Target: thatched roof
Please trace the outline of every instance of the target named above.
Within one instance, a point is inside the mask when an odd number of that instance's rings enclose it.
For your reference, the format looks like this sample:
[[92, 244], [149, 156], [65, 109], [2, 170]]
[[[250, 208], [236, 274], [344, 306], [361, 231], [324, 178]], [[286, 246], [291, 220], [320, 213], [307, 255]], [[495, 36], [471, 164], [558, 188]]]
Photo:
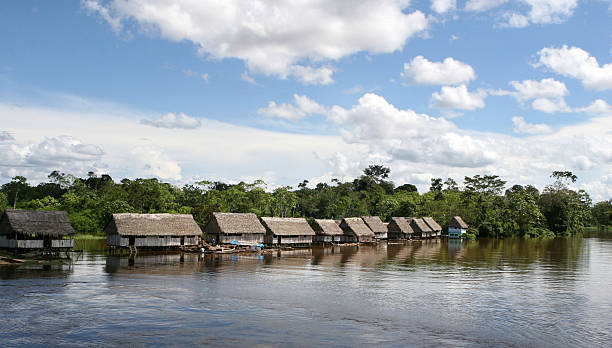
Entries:
[[211, 234], [265, 234], [266, 231], [264, 226], [260, 222], [256, 215], [252, 213], [228, 213], [214, 212], [209, 222], [204, 229], [204, 233]]
[[290, 218], [268, 217], [262, 217], [261, 219], [265, 227], [271, 232], [275, 235], [286, 236], [316, 235], [315, 233], [308, 223], [306, 219], [302, 218]]
[[342, 235], [344, 232], [340, 227], [335, 220], [329, 219], [315, 219], [312, 226], [316, 233], [322, 235], [326, 235], [330, 236], [337, 235]]
[[432, 232], [431, 228], [427, 225], [423, 219], [412, 219], [410, 223], [411, 228], [412, 226], [413, 231], [417, 233], [428, 232]]
[[459, 216], [454, 216], [451, 220], [449, 224], [450, 227], [465, 229], [469, 228], [468, 227], [468, 224]]
[[372, 232], [377, 233], [385, 233], [387, 232], [387, 228], [380, 218], [381, 217], [375, 216], [363, 216], [361, 217], [366, 224], [370, 229]]
[[392, 217], [391, 221], [389, 224], [388, 228], [390, 232], [399, 232], [407, 234], [413, 234], [414, 232], [411, 226], [410, 227], [410, 222], [411, 218], [399, 217]]
[[29, 210], [25, 210], [5, 209], [0, 226], [0, 235], [12, 234], [14, 232], [18, 234], [25, 235], [56, 236], [73, 235], [75, 232], [69, 221], [66, 211], [47, 211], [39, 210], [35, 211]]
[[428, 226], [434, 231], [441, 231], [442, 229], [442, 227], [431, 217], [424, 217], [423, 219]]
[[193, 218], [191, 214], [145, 214], [123, 213], [113, 214], [111, 220], [105, 228], [106, 234], [116, 234], [132, 236], [173, 236], [196, 235], [201, 235], [201, 230]]
[[344, 218], [340, 226], [345, 232], [352, 233], [358, 236], [362, 236], [367, 237], [367, 236], [374, 237], [375, 235], [365, 223], [362, 218], [356, 217], [349, 218]]

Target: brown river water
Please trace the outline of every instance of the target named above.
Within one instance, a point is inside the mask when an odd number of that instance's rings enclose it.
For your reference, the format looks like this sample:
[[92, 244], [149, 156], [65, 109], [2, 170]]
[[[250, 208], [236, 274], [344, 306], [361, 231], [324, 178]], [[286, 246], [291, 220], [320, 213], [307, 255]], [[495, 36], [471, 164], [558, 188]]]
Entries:
[[0, 267], [0, 346], [182, 346], [193, 345], [232, 346], [304, 346], [325, 345], [350, 347], [372, 345], [382, 346], [595, 347], [612, 345], [612, 236], [601, 235], [548, 240], [527, 240], [519, 239], [464, 241], [415, 241], [395, 244], [381, 243], [375, 246], [336, 246], [257, 254], [212, 255], [184, 254], [142, 254], [132, 258], [106, 255], [98, 250], [73, 255], [72, 264], [38, 266]]

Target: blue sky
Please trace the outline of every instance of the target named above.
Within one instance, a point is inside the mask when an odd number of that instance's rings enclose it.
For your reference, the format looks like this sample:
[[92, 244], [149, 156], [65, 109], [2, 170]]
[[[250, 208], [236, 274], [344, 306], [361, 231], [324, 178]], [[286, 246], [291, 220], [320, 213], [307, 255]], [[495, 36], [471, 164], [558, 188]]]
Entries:
[[612, 3], [608, 1], [546, 0], [394, 1], [283, 1], [273, 2], [149, 0], [72, 1], [26, 1], [0, 4], [0, 146], [3, 154], [0, 178], [5, 181], [18, 174], [37, 182], [55, 168], [81, 176], [91, 169], [119, 178], [155, 176], [181, 185], [205, 177], [232, 182], [262, 178], [271, 186], [294, 185], [306, 178], [313, 182], [355, 178], [370, 163], [390, 165], [393, 179], [399, 184], [411, 182], [425, 192], [431, 177], [455, 177], [485, 173], [498, 174], [510, 183], [547, 185], [551, 170], [572, 170], [580, 177], [577, 187], [586, 189], [596, 200], [612, 198]]

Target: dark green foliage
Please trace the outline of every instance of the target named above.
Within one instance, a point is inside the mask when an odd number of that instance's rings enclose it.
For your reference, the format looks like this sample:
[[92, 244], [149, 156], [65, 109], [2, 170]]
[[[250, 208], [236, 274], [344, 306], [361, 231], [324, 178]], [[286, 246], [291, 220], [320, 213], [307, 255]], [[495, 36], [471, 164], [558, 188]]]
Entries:
[[395, 216], [414, 217], [431, 216], [445, 228], [453, 216], [460, 215], [470, 226], [468, 232], [470, 236], [502, 238], [512, 236], [545, 237], [578, 233], [589, 223], [612, 224], [612, 201], [600, 202], [591, 209], [591, 201], [585, 191], [573, 191], [567, 186], [577, 179], [571, 172], [555, 172], [552, 177], [557, 180], [540, 194], [536, 187], [515, 185], [504, 191], [505, 182], [495, 175], [466, 177], [463, 190], [454, 179], [432, 178], [430, 192], [420, 195], [413, 184], [404, 184], [396, 188], [389, 179], [390, 168], [374, 165], [365, 169], [363, 175], [351, 182], [342, 182], [333, 178], [331, 184], [319, 183], [310, 189], [307, 179], [297, 184], [297, 190], [289, 186], [268, 190], [265, 182], [257, 180], [252, 183], [225, 184], [221, 182], [203, 181], [179, 187], [153, 179], [124, 179], [117, 183], [108, 175], [99, 176], [92, 172], [81, 178], [55, 171], [49, 175], [49, 182], [31, 186], [25, 177], [16, 176], [0, 189], [0, 211], [13, 206], [24, 209], [66, 210], [75, 229], [81, 233], [101, 233], [113, 213], [127, 212], [144, 213], [168, 212], [192, 214], [199, 225], [205, 225], [213, 212], [248, 212], [263, 216], [276, 216], [339, 219], [352, 216], [377, 215], [386, 222]]
[[592, 210], [593, 216], [597, 224], [601, 226], [612, 226], [612, 198], [611, 200], [599, 202], [595, 204]]

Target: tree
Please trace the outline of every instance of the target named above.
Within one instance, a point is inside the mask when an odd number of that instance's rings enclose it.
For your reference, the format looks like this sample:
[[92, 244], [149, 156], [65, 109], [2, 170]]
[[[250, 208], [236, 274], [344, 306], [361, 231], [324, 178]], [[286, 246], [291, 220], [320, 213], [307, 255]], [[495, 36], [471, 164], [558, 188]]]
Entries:
[[500, 195], [506, 183], [506, 182], [502, 180], [496, 175], [486, 175], [482, 176], [476, 175], [472, 177], [467, 176], [464, 178], [466, 191], [475, 192], [490, 196], [495, 195]]
[[417, 188], [415, 185], [407, 183], [397, 187], [394, 191], [397, 192], [401, 191], [412, 192], [418, 192]]
[[588, 223], [592, 221], [591, 208], [591, 199], [584, 190], [574, 191], [567, 187], [570, 182], [574, 183], [578, 178], [571, 172], [567, 171], [556, 171], [550, 176], [556, 180], [552, 185], [548, 185], [540, 197], [538, 204], [547, 221], [548, 228], [558, 235], [568, 235], [581, 232]]
[[287, 186], [275, 189], [273, 193], [272, 206], [272, 211], [275, 216], [286, 217], [291, 213], [292, 213], [297, 204], [297, 196], [294, 192], [290, 191], [293, 187]]
[[8, 201], [8, 205], [14, 208], [16, 207], [17, 203], [20, 198], [20, 193], [23, 200], [28, 200], [29, 198], [27, 194], [30, 187], [28, 183], [26, 178], [22, 176], [16, 176], [12, 178], [11, 182], [3, 185], [1, 190], [7, 195]]
[[370, 165], [362, 171], [367, 176], [373, 178], [376, 182], [380, 182], [383, 180], [388, 178], [391, 171], [390, 168], [382, 166], [383, 165]]
[[612, 226], [612, 198], [610, 200], [599, 202], [594, 205], [592, 209], [592, 214], [597, 224], [601, 226]]
[[441, 192], [443, 187], [442, 179], [440, 178], [431, 178], [431, 182], [430, 191], [433, 192]]

